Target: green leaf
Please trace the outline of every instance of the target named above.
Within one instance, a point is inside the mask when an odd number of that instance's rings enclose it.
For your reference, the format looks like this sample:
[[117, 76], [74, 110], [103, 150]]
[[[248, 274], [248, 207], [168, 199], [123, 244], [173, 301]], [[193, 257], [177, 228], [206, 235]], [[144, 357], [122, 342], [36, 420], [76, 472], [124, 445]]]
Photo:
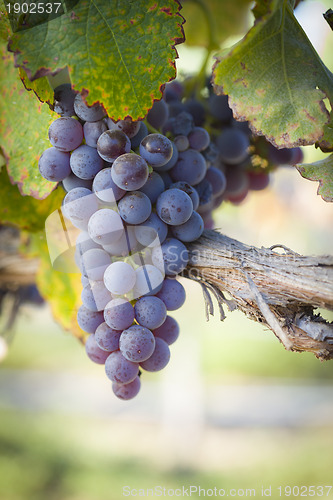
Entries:
[[177, 53], [174, 46], [183, 41], [182, 18], [178, 13], [179, 3], [175, 0], [80, 0], [72, 11], [49, 22], [15, 34], [9, 49], [16, 52], [16, 64], [24, 68], [31, 80], [62, 68], [68, 65], [73, 86], [80, 91], [85, 90], [89, 92], [86, 98], [89, 105], [97, 101], [102, 102], [110, 117], [117, 121], [129, 115], [134, 119], [143, 118], [152, 106], [153, 100], [161, 98], [161, 85], [175, 77], [175, 60]]
[[[19, 191], [17, 186], [11, 184], [5, 168], [0, 171], [0, 197], [1, 201], [0, 212], [0, 224], [12, 224], [29, 231], [39, 231], [44, 229], [45, 221], [48, 215], [60, 207], [64, 194], [64, 190], [60, 187], [54, 191], [44, 200], [37, 200], [29, 196], [22, 196]], [[0, 166], [2, 164], [0, 155]]]
[[36, 256], [40, 258], [40, 264], [36, 279], [37, 286], [41, 294], [50, 305], [55, 319], [61, 324], [64, 329], [68, 330], [83, 342], [87, 334], [81, 330], [77, 323], [76, 318], [77, 311], [81, 304], [80, 298], [82, 287], [79, 273], [65, 273], [53, 269], [51, 264], [46, 240], [44, 231], [33, 235], [31, 238], [30, 256]]
[[322, 197], [324, 201], [329, 202], [333, 202], [333, 154], [332, 154], [322, 160], [315, 162], [311, 164], [303, 164], [296, 166], [297, 169], [304, 178], [314, 181], [319, 181], [319, 185], [317, 193]]
[[[324, 132], [324, 125], [329, 121], [329, 114], [322, 100], [327, 96], [333, 103], [333, 75], [324, 65], [294, 16], [290, 2], [274, 0], [270, 2], [260, 2], [255, 13], [257, 17], [255, 24], [244, 38], [233, 47], [219, 56], [214, 68], [214, 76], [215, 92], [229, 94], [229, 103], [237, 119], [250, 121], [252, 130], [257, 134], [263, 135], [277, 147], [293, 147], [301, 145], [313, 144], [321, 138]], [[262, 15], [266, 7], [266, 14]]]
[[0, 52], [0, 146], [6, 159], [8, 172], [12, 182], [18, 185], [21, 194], [28, 195], [41, 199], [49, 195], [55, 188], [56, 184], [45, 180], [41, 177], [38, 168], [38, 160], [42, 152], [50, 146], [47, 135], [50, 124], [57, 115], [51, 112], [48, 106], [39, 102], [33, 92], [27, 92], [22, 84], [18, 70], [13, 67], [13, 56], [2, 46]]
[[182, 14], [186, 21], [184, 26], [186, 45], [210, 47], [213, 44], [220, 45], [230, 36], [242, 33], [246, 31], [248, 26], [248, 16], [250, 0], [191, 0], [184, 2]]
[[318, 147], [324, 152], [329, 152], [333, 151], [333, 112], [331, 112], [330, 115], [330, 122], [324, 126], [324, 134], [322, 138], [316, 143], [316, 147]]
[[7, 12], [4, 6], [4, 3], [0, 2], [0, 40], [7, 41], [11, 31], [9, 22]]
[[33, 91], [41, 102], [47, 102], [50, 106], [53, 105], [54, 97], [54, 92], [49, 82], [47, 77], [42, 77], [37, 79], [31, 82], [23, 68], [19, 68], [19, 73], [23, 84], [28, 91]]

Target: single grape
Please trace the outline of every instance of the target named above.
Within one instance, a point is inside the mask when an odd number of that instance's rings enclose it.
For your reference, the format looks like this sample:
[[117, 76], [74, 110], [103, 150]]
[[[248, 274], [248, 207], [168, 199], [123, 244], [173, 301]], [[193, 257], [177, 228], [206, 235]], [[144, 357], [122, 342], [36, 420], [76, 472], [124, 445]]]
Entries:
[[165, 305], [162, 300], [155, 296], [147, 296], [139, 299], [136, 303], [134, 307], [135, 313], [135, 318], [139, 324], [151, 330], [157, 328], [162, 325], [166, 318], [167, 314], [167, 310]]
[[218, 169], [214, 167], [209, 167], [206, 173], [205, 179], [211, 183], [213, 196], [214, 198], [221, 195], [225, 191], [227, 183], [225, 174]]
[[195, 186], [199, 196], [199, 206], [197, 211], [201, 214], [206, 212], [212, 209], [213, 205], [213, 188], [211, 183], [205, 178], [200, 182], [200, 183]]
[[74, 251], [77, 251], [79, 255], [83, 255], [84, 252], [93, 248], [101, 248], [101, 246], [97, 243], [92, 240], [87, 232], [83, 231], [78, 236], [76, 240], [76, 250]]
[[140, 378], [138, 375], [132, 382], [124, 384], [119, 383], [115, 382], [112, 383], [112, 389], [114, 393], [119, 399], [124, 400], [129, 400], [133, 398], [139, 393], [141, 385]]
[[[89, 284], [90, 281], [89, 280], [86, 276], [82, 275], [81, 278], [81, 283], [83, 287], [84, 287]], [[80, 267], [79, 265], [78, 267]]]
[[62, 181], [69, 176], [71, 172], [70, 165], [70, 154], [67, 152], [63, 152], [54, 147], [50, 147], [43, 152], [40, 158], [38, 163], [39, 171], [43, 178], [49, 181], [54, 182], [58, 182]]
[[167, 275], [173, 275], [180, 274], [184, 270], [188, 263], [189, 258], [188, 251], [184, 244], [177, 239], [173, 238], [168, 238], [162, 243], [161, 247], [154, 247], [152, 254], [152, 260], [154, 265]]
[[248, 192], [249, 184], [249, 179], [247, 173], [242, 168], [238, 167], [232, 167], [227, 169], [226, 173], [227, 185], [226, 189], [224, 193], [226, 199], [229, 199], [229, 197], [241, 197]]
[[171, 311], [179, 309], [184, 303], [186, 298], [185, 290], [182, 284], [175, 279], [165, 278], [161, 290], [155, 295], [163, 301], [167, 309], [167, 310]]
[[82, 305], [79, 309], [77, 315], [77, 320], [79, 325], [81, 329], [88, 333], [94, 333], [99, 325], [104, 321], [102, 312], [94, 312]]
[[125, 195], [126, 191], [120, 188], [116, 185], [112, 179], [111, 174], [111, 168], [110, 167], [102, 169], [98, 172], [93, 181], [93, 190], [98, 198], [102, 201], [108, 203], [113, 203], [119, 200]]
[[141, 141], [139, 149], [141, 157], [145, 159], [152, 167], [160, 167], [166, 164], [171, 158], [173, 153], [173, 149], [171, 141], [166, 137], [161, 134], [156, 133], [148, 135]]
[[162, 288], [163, 282], [164, 274], [156, 267], [150, 264], [146, 264], [137, 268], [135, 271], [136, 276], [136, 280], [133, 292], [135, 298], [143, 296], [147, 296], [154, 295]]
[[112, 121], [109, 117], [107, 120], [108, 126], [110, 130], [119, 130], [123, 132], [127, 135], [127, 137], [131, 139], [133, 137], [139, 132], [140, 128], [140, 122], [138, 121], [133, 121], [130, 119], [120, 120], [116, 123]]
[[171, 140], [172, 146], [172, 154], [171, 158], [165, 165], [158, 167], [155, 166], [154, 169], [155, 170], [162, 175], [162, 173], [164, 173], [170, 170], [171, 170], [172, 167], [174, 167], [178, 160], [179, 154], [178, 150], [174, 142], [172, 141]]
[[204, 157], [206, 162], [207, 168], [208, 169], [211, 167], [219, 167], [221, 163], [220, 153], [218, 149], [215, 144], [211, 142], [207, 148], [201, 153]]
[[100, 348], [96, 342], [95, 335], [91, 334], [87, 339], [85, 344], [85, 348], [87, 356], [94, 362], [98, 364], [105, 364], [106, 359], [109, 355], [109, 353], [104, 351]]
[[188, 138], [190, 148], [195, 149], [193, 150], [201, 151], [205, 150], [208, 146], [210, 142], [210, 137], [208, 131], [201, 127], [194, 127], [192, 131], [189, 133]]
[[173, 344], [177, 339], [179, 335], [179, 325], [175, 319], [173, 317], [167, 316], [167, 317], [164, 323], [158, 328], [153, 331], [154, 336], [163, 340], [169, 345]]
[[[75, 188], [79, 187], [83, 187], [92, 190], [92, 184], [93, 184], [91, 179], [81, 179], [74, 174], [69, 167], [70, 171], [70, 173], [67, 177], [63, 179], [62, 184], [66, 192], [68, 192]], [[68, 163], [70, 157], [68, 155]]]
[[86, 145], [82, 145], [76, 149], [72, 153], [70, 159], [70, 165], [73, 173], [78, 177], [82, 179], [93, 179], [100, 170], [104, 168], [104, 163], [102, 159], [98, 154], [96, 149]]
[[264, 172], [253, 172], [249, 171], [251, 172], [247, 172], [247, 174], [249, 182], [249, 186], [248, 186], [250, 190], [262, 190], [266, 188], [269, 184], [270, 179], [268, 173]]
[[228, 95], [220, 95], [212, 94], [209, 98], [209, 110], [211, 115], [219, 121], [225, 124], [229, 123], [232, 118], [232, 111], [228, 104]]
[[168, 107], [165, 101], [163, 99], [158, 101], [154, 101], [154, 103], [152, 107], [149, 111], [146, 118], [147, 118], [148, 123], [154, 127], [156, 129], [160, 129], [164, 124], [168, 118], [169, 112]]
[[159, 170], [159, 175], [160, 175], [164, 183], [165, 187], [165, 189], [168, 189], [171, 185], [173, 182], [171, 178], [171, 177], [168, 172], [160, 172]]
[[236, 165], [242, 162], [247, 159], [248, 155], [248, 149], [250, 144], [248, 136], [238, 129], [232, 128], [225, 128], [221, 133], [216, 140], [216, 144], [220, 152], [222, 160], [223, 161], [228, 164]]
[[195, 185], [199, 183], [205, 176], [206, 172], [206, 165], [205, 160], [201, 153], [192, 149], [189, 149], [179, 154], [179, 158], [175, 166], [170, 170], [170, 174], [174, 182], [181, 181], [189, 183], [187, 184]]
[[95, 334], [95, 340], [100, 349], [109, 353], [114, 351], [119, 350], [119, 341], [122, 331], [112, 329], [104, 322], [97, 327]]
[[62, 116], [72, 116], [75, 114], [74, 107], [74, 101], [76, 94], [72, 88], [70, 83], [65, 83], [67, 84], [62, 84], [58, 86], [54, 89], [54, 99], [53, 108], [56, 113]]
[[170, 350], [168, 345], [165, 341], [158, 337], [155, 337], [155, 348], [153, 354], [146, 360], [140, 363], [140, 366], [145, 370], [151, 372], [155, 372], [163, 369], [168, 363], [170, 359]]
[[169, 188], [176, 188], [181, 190], [188, 194], [192, 201], [193, 206], [193, 210], [197, 210], [197, 209], [199, 205], [199, 196], [197, 190], [192, 186], [185, 182], [180, 181], [175, 183], [170, 184]]
[[88, 232], [90, 237], [96, 242], [102, 245], [106, 245], [111, 244], [120, 239], [123, 233], [123, 225], [122, 220], [118, 213], [111, 209], [106, 208], [97, 210], [90, 218], [88, 224]]
[[167, 235], [167, 226], [155, 213], [151, 213], [151, 214], [146, 221], [139, 225], [135, 226], [135, 235], [140, 244], [146, 247], [152, 247], [158, 245], [164, 241]]
[[172, 232], [173, 236], [183, 242], [192, 242], [198, 239], [202, 235], [204, 228], [204, 223], [202, 218], [199, 213], [193, 211], [191, 217], [184, 224], [178, 225], [172, 227]]
[[174, 143], [178, 151], [181, 152], [186, 151], [189, 147], [190, 145], [188, 137], [184, 135], [179, 135], [174, 138]]
[[91, 281], [83, 289], [81, 294], [81, 298], [83, 305], [92, 311], [103, 311], [108, 302], [112, 299], [111, 293], [107, 289], [102, 281]]
[[131, 291], [135, 285], [135, 281], [136, 277], [135, 272], [133, 268], [130, 264], [123, 262], [120, 261], [111, 263], [104, 273], [104, 282], [106, 287], [112, 294], [116, 295], [120, 295], [125, 294]]
[[161, 176], [157, 172], [153, 171], [154, 172], [149, 173], [148, 178], [146, 182], [142, 188], [139, 190], [142, 192], [149, 198], [152, 204], [155, 203], [158, 197], [165, 189], [164, 181], [163, 180]]
[[83, 139], [83, 131], [82, 126], [75, 118], [67, 117], [60, 117], [50, 124], [48, 133], [49, 139], [52, 145], [61, 151], [67, 152], [72, 151], [78, 147], [81, 143]]
[[131, 144], [130, 140], [126, 134], [120, 130], [116, 129], [111, 130], [107, 130], [100, 135], [97, 142], [97, 152], [105, 161], [112, 162], [117, 158], [122, 155], [130, 152], [131, 148]]
[[116, 330], [123, 330], [130, 327], [134, 320], [134, 308], [128, 300], [124, 298], [115, 298], [110, 301], [106, 306], [104, 312], [104, 319], [108, 326]]
[[206, 113], [205, 108], [202, 103], [195, 99], [189, 99], [185, 101], [184, 106], [186, 111], [192, 116], [194, 121], [194, 125], [199, 127], [203, 125], [205, 121], [205, 117]]
[[119, 214], [124, 221], [129, 224], [135, 224], [135, 225], [143, 223], [147, 219], [151, 213], [152, 206], [149, 198], [143, 193], [139, 191], [131, 191], [124, 196], [118, 203]]
[[183, 191], [176, 188], [172, 188], [162, 193], [158, 198], [156, 203], [156, 207], [157, 213], [161, 220], [170, 225], [177, 225], [182, 224], [187, 221], [190, 217], [193, 211], [193, 206], [192, 201], [189, 195]]
[[180, 113], [173, 117], [169, 119], [167, 123], [168, 123], [171, 130], [174, 135], [188, 135], [191, 131], [194, 125], [193, 116], [185, 111], [181, 111]]
[[103, 120], [99, 120], [101, 121], [91, 122], [86, 122], [83, 126], [83, 131], [86, 144], [91, 147], [97, 148], [97, 142], [102, 133], [107, 130], [107, 126]]
[[114, 382], [122, 384], [127, 384], [131, 382], [138, 376], [139, 368], [138, 363], [134, 363], [128, 360], [124, 357], [120, 351], [111, 352], [106, 360], [105, 365], [105, 371], [108, 378]]
[[127, 191], [132, 191], [140, 189], [144, 185], [148, 178], [149, 170], [147, 163], [142, 157], [133, 153], [127, 153], [120, 156], [114, 161], [111, 172], [112, 179], [117, 186]]
[[175, 80], [172, 81], [167, 83], [164, 90], [163, 96], [166, 102], [169, 103], [173, 101], [181, 100], [183, 96], [184, 91], [184, 87], [183, 86], [179, 81]]
[[96, 103], [92, 106], [88, 106], [84, 101], [81, 94], [77, 94], [74, 100], [74, 109], [77, 116], [81, 119], [87, 122], [95, 122], [101, 120], [106, 114], [106, 113], [102, 105]]
[[67, 193], [64, 199], [63, 204], [62, 210], [65, 217], [72, 221], [75, 226], [75, 222], [87, 221], [98, 209], [98, 202], [96, 197], [89, 189], [81, 187], [73, 189]]
[[139, 244], [135, 236], [135, 228], [132, 226], [125, 226], [123, 233], [120, 239], [111, 244], [107, 245], [103, 245], [103, 247], [110, 255], [117, 256], [122, 256], [124, 257], [134, 253], [138, 248]]
[[81, 270], [83, 274], [91, 280], [96, 281], [103, 281], [104, 273], [107, 268], [110, 264], [110, 256], [103, 249], [99, 248], [93, 248], [86, 251], [81, 257]]
[[119, 343], [119, 347], [120, 351], [124, 357], [130, 361], [135, 362], [139, 362], [143, 361], [147, 359], [151, 356], [154, 351], [155, 345], [155, 338], [152, 332], [147, 328], [140, 325], [134, 325], [123, 331], [120, 337]]
[[135, 149], [138, 148], [142, 140], [143, 139], [149, 134], [148, 129], [145, 123], [141, 121], [139, 130], [137, 134], [131, 138], [131, 149]]

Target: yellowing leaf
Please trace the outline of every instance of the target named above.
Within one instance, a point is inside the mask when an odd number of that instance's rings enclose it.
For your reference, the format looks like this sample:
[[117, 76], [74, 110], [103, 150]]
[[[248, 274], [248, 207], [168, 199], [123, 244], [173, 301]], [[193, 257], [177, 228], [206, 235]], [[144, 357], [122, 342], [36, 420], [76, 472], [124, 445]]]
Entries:
[[304, 178], [314, 181], [319, 181], [318, 194], [322, 197], [324, 201], [329, 202], [333, 202], [333, 153], [322, 160], [315, 162], [311, 164], [304, 164], [296, 166], [297, 169]]

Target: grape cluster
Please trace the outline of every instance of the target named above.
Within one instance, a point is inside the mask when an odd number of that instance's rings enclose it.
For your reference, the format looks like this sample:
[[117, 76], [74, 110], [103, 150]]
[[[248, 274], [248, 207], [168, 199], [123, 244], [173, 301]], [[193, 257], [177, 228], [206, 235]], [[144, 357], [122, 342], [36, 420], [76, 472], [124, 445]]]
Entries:
[[170, 347], [179, 335], [179, 325], [168, 313], [181, 307], [185, 300], [185, 289], [176, 278], [187, 266], [189, 257], [186, 245], [200, 237], [205, 227], [213, 227], [212, 211], [226, 199], [237, 204], [245, 197], [249, 189], [261, 189], [268, 184], [268, 168], [263, 168], [263, 158], [269, 157], [268, 166], [295, 161], [298, 150], [277, 150], [263, 139], [254, 137], [246, 123], [239, 123], [234, 120], [226, 98], [210, 93], [206, 99], [183, 98], [184, 85], [174, 81], [166, 86], [163, 99], [155, 102], [144, 123], [127, 119], [115, 122], [110, 119], [101, 105], [87, 106], [79, 93], [75, 94], [68, 84], [55, 88], [54, 108], [60, 116], [49, 127], [49, 139], [52, 146], [44, 151], [39, 160], [39, 171], [46, 180], [61, 182], [67, 193], [63, 201], [62, 211], [66, 221], [80, 230], [76, 243], [75, 260], [82, 274], [82, 304], [77, 315], [78, 325], [89, 334], [86, 343], [87, 356], [94, 362], [105, 365], [106, 376], [111, 379], [114, 393], [121, 399], [131, 399], [140, 391], [140, 376], [143, 371], [160, 371], [170, 360]]

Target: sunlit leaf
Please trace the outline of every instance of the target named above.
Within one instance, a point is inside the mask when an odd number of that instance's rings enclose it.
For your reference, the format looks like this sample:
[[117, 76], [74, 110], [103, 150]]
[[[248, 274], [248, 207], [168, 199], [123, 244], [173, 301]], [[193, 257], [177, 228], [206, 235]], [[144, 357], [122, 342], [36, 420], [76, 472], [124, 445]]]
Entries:
[[311, 164], [303, 164], [296, 167], [303, 177], [309, 180], [315, 181], [319, 181], [318, 194], [322, 197], [324, 201], [333, 202], [333, 153], [322, 160], [315, 162]]

